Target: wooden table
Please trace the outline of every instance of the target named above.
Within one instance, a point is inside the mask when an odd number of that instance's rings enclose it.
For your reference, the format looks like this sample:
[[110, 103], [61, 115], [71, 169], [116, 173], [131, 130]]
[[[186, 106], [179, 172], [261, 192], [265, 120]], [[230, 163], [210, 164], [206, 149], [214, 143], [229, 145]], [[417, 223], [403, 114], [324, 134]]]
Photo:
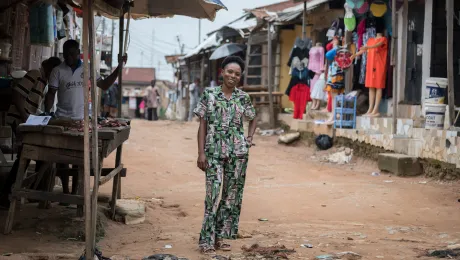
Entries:
[[[16, 181], [12, 193], [12, 200], [9, 211], [4, 233], [9, 234], [12, 229], [16, 207], [17, 200], [24, 198], [42, 201], [49, 201], [65, 203], [77, 205], [77, 216], [83, 216], [84, 194], [84, 188], [83, 181], [84, 177], [83, 164], [84, 149], [83, 140], [83, 132], [67, 131], [61, 126], [34, 126], [20, 125], [17, 130], [21, 132], [23, 139], [23, 147]], [[121, 162], [122, 148], [123, 143], [129, 138], [130, 130], [130, 126], [126, 126], [115, 128], [104, 128], [98, 129], [99, 145], [99, 169], [101, 169], [103, 164], [103, 159], [108, 157], [113, 151], [117, 150], [114, 169], [102, 169], [98, 174], [102, 175], [99, 181], [98, 185], [103, 185], [113, 178], [113, 184], [111, 205], [113, 217], [115, 211], [116, 199], [120, 198], [121, 182], [122, 175], [127, 173]], [[28, 179], [34, 178], [36, 184], [40, 181], [44, 174], [53, 164], [67, 164], [77, 165], [79, 169], [70, 169], [65, 171], [71, 172], [74, 171], [78, 176], [78, 186], [77, 195], [63, 194], [52, 193], [52, 187], [48, 187], [48, 191], [38, 191], [27, 185], [29, 187], [24, 187]], [[40, 161], [44, 162], [39, 171], [31, 176], [26, 176], [26, 165], [29, 160]], [[50, 177], [54, 179], [54, 175]]]

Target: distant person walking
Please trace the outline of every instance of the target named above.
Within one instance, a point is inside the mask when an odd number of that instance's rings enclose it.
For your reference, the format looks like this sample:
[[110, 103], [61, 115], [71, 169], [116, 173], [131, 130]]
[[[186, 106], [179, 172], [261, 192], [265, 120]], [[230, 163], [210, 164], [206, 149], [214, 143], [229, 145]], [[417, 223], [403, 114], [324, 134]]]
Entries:
[[147, 108], [148, 120], [151, 121], [157, 121], [158, 119], [158, 111], [160, 95], [159, 93], [159, 89], [156, 85], [156, 81], [152, 80], [151, 82], [151, 86], [147, 87], [146, 99], [147, 101]]
[[190, 84], [189, 89], [190, 98], [189, 103], [189, 112], [188, 121], [192, 121], [193, 120], [194, 110], [197, 106], [199, 100], [200, 92], [200, 83], [201, 83], [199, 78], [196, 78], [194, 82], [195, 83]]
[[[231, 250], [231, 246], [222, 239], [236, 239], [238, 234], [239, 219], [242, 205], [242, 200], [248, 162], [249, 149], [252, 145], [253, 136], [256, 126], [256, 113], [248, 94], [237, 88], [244, 70], [244, 61], [238, 57], [230, 56], [223, 61], [222, 66], [223, 85], [218, 87], [205, 89], [201, 99], [194, 112], [200, 119], [200, 124], [198, 132], [198, 153], [197, 166], [206, 173], [206, 191], [204, 220], [199, 240], [200, 250], [205, 254], [214, 254], [216, 249], [227, 251]], [[250, 122], [247, 136], [244, 135], [243, 118], [247, 118]], [[222, 183], [222, 197], [219, 203], [219, 195]]]

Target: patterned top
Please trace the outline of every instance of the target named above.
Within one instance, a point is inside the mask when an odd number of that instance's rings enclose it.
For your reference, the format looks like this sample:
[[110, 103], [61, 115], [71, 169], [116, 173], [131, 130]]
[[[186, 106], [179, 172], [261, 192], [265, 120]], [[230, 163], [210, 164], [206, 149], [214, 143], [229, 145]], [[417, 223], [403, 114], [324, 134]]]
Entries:
[[[42, 77], [40, 70], [30, 70], [18, 83], [13, 89], [13, 91], [17, 91], [24, 99], [24, 108], [26, 113], [34, 115], [39, 112], [39, 108], [41, 103], [44, 96], [43, 92], [46, 86], [46, 81]], [[6, 119], [7, 123], [11, 125], [15, 124], [18, 125], [24, 123], [20, 113], [13, 103], [9, 108]]]
[[234, 90], [230, 99], [226, 98], [220, 87], [205, 89], [194, 113], [207, 121], [207, 133], [205, 147], [205, 152], [208, 157], [218, 158], [241, 157], [247, 155], [249, 151], [249, 146], [244, 134], [243, 121], [243, 116], [250, 120], [254, 120], [256, 116], [255, 109], [248, 94], [238, 89]]

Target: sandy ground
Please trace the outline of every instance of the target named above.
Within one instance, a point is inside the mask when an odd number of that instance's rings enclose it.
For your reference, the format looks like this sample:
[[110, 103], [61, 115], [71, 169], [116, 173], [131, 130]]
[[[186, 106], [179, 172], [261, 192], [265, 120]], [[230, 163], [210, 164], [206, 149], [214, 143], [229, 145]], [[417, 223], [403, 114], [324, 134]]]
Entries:
[[[241, 252], [241, 246], [256, 243], [267, 245], [280, 243], [296, 250], [291, 259], [311, 259], [322, 254], [352, 251], [361, 254], [364, 259], [416, 259], [424, 250], [445, 247], [450, 244], [460, 243], [459, 197], [460, 183], [440, 183], [420, 178], [399, 178], [386, 175], [370, 176], [377, 168], [374, 163], [357, 159], [351, 165], [341, 166], [321, 163], [314, 149], [301, 144], [291, 147], [278, 145], [275, 137], [255, 137], [256, 147], [252, 148], [241, 218], [241, 231], [253, 237], [231, 242], [234, 252]], [[124, 165], [128, 170], [128, 177], [123, 179], [122, 197], [149, 201], [155, 198], [164, 199], [164, 205], [148, 201], [146, 223], [130, 226], [109, 221], [105, 238], [98, 244], [105, 256], [122, 255], [137, 259], [158, 253], [169, 253], [192, 259], [202, 259], [197, 249], [197, 241], [203, 216], [204, 176], [196, 167], [197, 148], [196, 141], [197, 123], [190, 123], [133, 121], [130, 140], [124, 145], [123, 156]], [[64, 212], [55, 204], [52, 210], [24, 210], [19, 213], [14, 233], [8, 236], [0, 235], [0, 253], [43, 252], [81, 254], [84, 244], [52, 233]], [[102, 193], [109, 194], [111, 190], [111, 182], [102, 187]], [[0, 213], [0, 227], [2, 231], [6, 212]], [[313, 244], [313, 249], [301, 248], [300, 244]], [[106, 161], [106, 166], [113, 166], [113, 157]], [[258, 218], [267, 218], [268, 222], [259, 222]], [[164, 249], [165, 245], [171, 245], [173, 249]], [[27, 219], [29, 224], [20, 224]]]

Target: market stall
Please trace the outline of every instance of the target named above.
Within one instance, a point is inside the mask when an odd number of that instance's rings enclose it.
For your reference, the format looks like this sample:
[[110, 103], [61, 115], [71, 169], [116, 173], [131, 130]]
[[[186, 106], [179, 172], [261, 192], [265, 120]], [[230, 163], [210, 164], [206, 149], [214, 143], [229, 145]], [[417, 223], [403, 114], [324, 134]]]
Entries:
[[[83, 194], [83, 163], [84, 151], [82, 125], [78, 122], [55, 120], [45, 126], [21, 125], [18, 129], [23, 136], [23, 152], [20, 161], [20, 165], [15, 185], [12, 194], [13, 199], [5, 228], [5, 234], [10, 233], [13, 226], [15, 214], [15, 205], [18, 200], [23, 198], [27, 199], [42, 200], [79, 205], [77, 211], [77, 215], [82, 216], [84, 203]], [[115, 168], [111, 169], [102, 169], [102, 177], [95, 185], [102, 185], [114, 178], [111, 204], [115, 206], [116, 200], [120, 196], [121, 178], [123, 167], [120, 156], [123, 143], [129, 138], [130, 130], [129, 121], [119, 120], [99, 120], [98, 138], [99, 158], [98, 165], [103, 166], [103, 160], [116, 150], [118, 155], [115, 160]], [[50, 189], [45, 191], [39, 191], [23, 185], [26, 180], [32, 178], [42, 179], [47, 168], [56, 163], [63, 164], [70, 164], [78, 166], [78, 169], [69, 169], [64, 172], [60, 170], [60, 174], [65, 174], [78, 175], [78, 191], [76, 195], [59, 194], [53, 193], [52, 185], [49, 185]], [[39, 171], [35, 174], [30, 176], [26, 176], [26, 165], [28, 160], [40, 161], [44, 162]], [[111, 211], [114, 212], [114, 206]]]

